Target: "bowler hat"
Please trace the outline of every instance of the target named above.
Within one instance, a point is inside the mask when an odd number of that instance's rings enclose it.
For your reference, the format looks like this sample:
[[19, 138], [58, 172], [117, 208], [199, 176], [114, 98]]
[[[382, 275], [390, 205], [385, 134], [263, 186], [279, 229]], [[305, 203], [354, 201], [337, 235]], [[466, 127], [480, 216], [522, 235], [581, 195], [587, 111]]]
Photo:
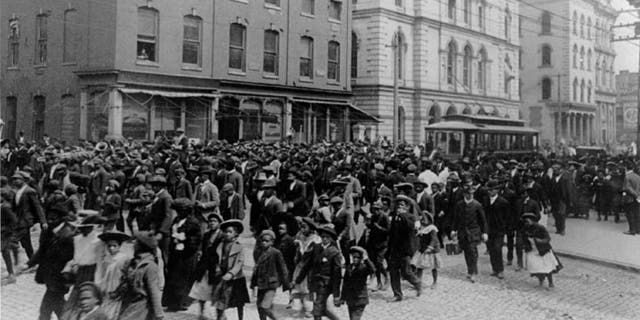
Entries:
[[331, 204], [338, 203], [342, 203], [344, 202], [342, 198], [338, 196], [335, 196], [331, 198], [330, 201]]
[[272, 230], [266, 229], [261, 232], [259, 236], [259, 239], [261, 239], [265, 237], [270, 237], [273, 241], [275, 238], [275, 234]]
[[135, 239], [142, 249], [146, 252], [155, 252], [158, 246], [158, 241], [153, 232], [149, 231], [141, 231], [135, 234]]
[[155, 175], [148, 179], [148, 182], [149, 184], [164, 185], [167, 183], [166, 178], [160, 175]]
[[277, 186], [276, 182], [272, 179], [268, 179], [270, 180], [266, 180], [262, 186], [263, 189], [272, 188], [276, 188]]
[[131, 239], [132, 238], [128, 235], [120, 231], [108, 231], [98, 235], [98, 238], [104, 242], [108, 242], [109, 241], [114, 240], [120, 243]]
[[329, 225], [324, 225], [326, 226], [322, 226], [317, 229], [318, 233], [323, 234], [328, 234], [331, 238], [335, 240], [337, 237], [337, 235], [333, 227]]
[[532, 212], [527, 212], [522, 214], [521, 219], [523, 220], [527, 218], [531, 218], [532, 220], [537, 221], [539, 220], [539, 216], [536, 214]]
[[362, 256], [366, 255], [366, 250], [363, 248], [359, 246], [351, 246], [353, 247], [349, 248], [349, 253], [358, 253]]

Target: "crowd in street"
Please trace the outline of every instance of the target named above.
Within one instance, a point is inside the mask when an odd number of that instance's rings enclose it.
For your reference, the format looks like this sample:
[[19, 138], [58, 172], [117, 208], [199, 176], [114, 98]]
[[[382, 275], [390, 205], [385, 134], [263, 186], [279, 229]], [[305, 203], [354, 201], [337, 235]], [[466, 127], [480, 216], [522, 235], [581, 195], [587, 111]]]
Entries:
[[[629, 235], [640, 235], [640, 181], [637, 158], [622, 156], [558, 157], [554, 155], [529, 154], [516, 157], [486, 153], [453, 160], [419, 146], [362, 143], [266, 143], [262, 141], [190, 143], [182, 131], [178, 137], [145, 143], [105, 141], [70, 146], [47, 139], [37, 143], [3, 141], [0, 155], [2, 162], [1, 195], [2, 255], [8, 274], [2, 285], [15, 283], [18, 276], [35, 271], [35, 281], [47, 287], [40, 306], [40, 320], [50, 319], [54, 312], [59, 319], [163, 319], [165, 311], [176, 312], [196, 303], [203, 318], [209, 301], [218, 319], [225, 319], [225, 310], [234, 309], [242, 320], [246, 303], [256, 303], [260, 319], [279, 319], [273, 305], [277, 289], [289, 296], [289, 304], [300, 306], [301, 317], [339, 319], [327, 305], [347, 306], [350, 319], [361, 319], [369, 302], [370, 280], [375, 290], [385, 292], [391, 287], [390, 303], [404, 300], [401, 281], [409, 281], [417, 296], [422, 295], [424, 270], [431, 275], [429, 288], [438, 292], [438, 271], [444, 267], [441, 255], [463, 253], [469, 282], [477, 281], [479, 248], [488, 252], [493, 278], [505, 279], [505, 265], [531, 273], [541, 287], [554, 288], [553, 276], [563, 268], [552, 248], [547, 219], [553, 216], [554, 232], [564, 236], [567, 217], [589, 218], [589, 210], [595, 209], [598, 220], [627, 220]], [[255, 237], [253, 272], [247, 275], [242, 237]], [[35, 224], [41, 231], [36, 251], [31, 241]], [[24, 250], [29, 261], [19, 261], [19, 248]]]

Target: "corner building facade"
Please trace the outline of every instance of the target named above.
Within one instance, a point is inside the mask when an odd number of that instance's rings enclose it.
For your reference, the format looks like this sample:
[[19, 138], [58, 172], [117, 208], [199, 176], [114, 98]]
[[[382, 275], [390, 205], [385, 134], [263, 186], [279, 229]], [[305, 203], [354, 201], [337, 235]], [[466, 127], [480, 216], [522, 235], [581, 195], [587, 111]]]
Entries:
[[[489, 115], [519, 120], [520, 93], [519, 88], [520, 73], [519, 48], [519, 2], [510, 0], [358, 0], [354, 5], [353, 17], [352, 88], [358, 107], [377, 116], [382, 121], [366, 130], [371, 139], [385, 136], [391, 139], [393, 132], [393, 110], [394, 74], [398, 76], [398, 138], [411, 143], [425, 143], [425, 125], [441, 121], [443, 116], [455, 114]], [[399, 66], [396, 73], [393, 65]]]
[[278, 140], [290, 133], [296, 141], [348, 140], [358, 123], [377, 120], [352, 105], [349, 71], [351, 1], [235, 0], [210, 1], [128, 0], [91, 1], [69, 0], [39, 0], [29, 1], [10, 0], [0, 2], [1, 21], [10, 27], [0, 29], [7, 45], [0, 46], [0, 58], [3, 77], [1, 87], [1, 116], [6, 124], [2, 135], [13, 140], [21, 130], [28, 139], [38, 140], [45, 134], [68, 141], [132, 138], [146, 141], [183, 127], [188, 136], [203, 139], [226, 139], [230, 141], [255, 139]]
[[616, 138], [615, 111], [615, 76], [614, 68], [615, 52], [612, 45], [612, 30], [617, 14], [608, 0], [574, 0], [550, 1], [535, 0], [521, 5], [521, 13], [524, 18], [522, 28], [526, 30], [522, 38], [523, 60], [529, 62], [523, 66], [523, 98], [522, 113], [531, 127], [539, 129], [542, 145], [554, 146], [559, 143], [575, 145], [602, 146], [614, 143]]

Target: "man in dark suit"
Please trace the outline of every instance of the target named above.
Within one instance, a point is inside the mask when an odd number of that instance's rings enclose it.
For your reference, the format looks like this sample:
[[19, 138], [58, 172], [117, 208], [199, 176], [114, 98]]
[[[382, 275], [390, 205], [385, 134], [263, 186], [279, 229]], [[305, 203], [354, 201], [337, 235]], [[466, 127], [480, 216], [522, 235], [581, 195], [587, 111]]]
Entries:
[[286, 184], [285, 182], [284, 200], [286, 207], [287, 212], [295, 216], [306, 216], [308, 213], [308, 209], [306, 206], [306, 191], [305, 184], [299, 180], [299, 171], [295, 168], [290, 168], [287, 174]]
[[[13, 185], [16, 190], [15, 197], [15, 204], [14, 211], [18, 219], [17, 228], [15, 231], [16, 239], [24, 248], [28, 258], [31, 259], [34, 251], [31, 242], [31, 236], [30, 229], [35, 223], [35, 219], [40, 222], [41, 228], [45, 231], [49, 228], [37, 192], [26, 183], [31, 177], [25, 172], [17, 171], [12, 177], [13, 181]], [[19, 248], [15, 247], [14, 252], [16, 257], [18, 256], [17, 249]]]
[[168, 260], [168, 252], [170, 241], [172, 218], [172, 213], [171, 208], [173, 200], [171, 196], [166, 189], [167, 180], [161, 176], [155, 176], [148, 180], [155, 194], [155, 197], [152, 203], [148, 219], [151, 232], [152, 230], [158, 239], [158, 246], [162, 252], [163, 260], [167, 266]]
[[629, 230], [624, 234], [633, 235], [640, 235], [640, 176], [634, 172], [636, 166], [629, 160], [626, 165], [626, 172], [623, 185], [623, 201], [629, 227]]
[[175, 173], [178, 181], [175, 188], [175, 198], [182, 198], [193, 199], [193, 189], [190, 181], [186, 179], [186, 173], [183, 168], [178, 168]]
[[420, 212], [427, 211], [432, 215], [435, 215], [435, 205], [432, 196], [428, 194], [427, 189], [429, 186], [424, 182], [420, 180], [416, 180], [413, 184], [416, 192], [416, 199]]
[[406, 280], [410, 282], [416, 290], [418, 297], [422, 291], [421, 283], [415, 274], [410, 268], [410, 260], [413, 256], [416, 250], [416, 241], [413, 239], [416, 237], [415, 226], [416, 218], [410, 207], [413, 200], [403, 195], [399, 195], [396, 199], [396, 206], [395, 210], [390, 217], [391, 222], [389, 227], [388, 248], [387, 254], [388, 266], [392, 290], [394, 295], [393, 302], [401, 301], [403, 297], [400, 280], [401, 276]]
[[477, 265], [478, 259], [478, 251], [477, 246], [482, 241], [486, 242], [489, 239], [487, 233], [488, 229], [484, 210], [481, 204], [473, 198], [473, 187], [469, 185], [462, 186], [464, 198], [456, 204], [452, 224], [452, 238], [457, 235], [461, 249], [463, 250], [468, 273], [467, 277], [473, 284], [478, 273], [478, 269]]
[[[259, 235], [264, 229], [278, 230], [278, 225], [284, 218], [285, 209], [281, 200], [277, 196], [275, 191], [277, 185], [275, 180], [268, 180], [262, 185], [263, 195], [260, 201], [260, 215], [256, 224], [255, 236]], [[292, 227], [287, 224], [288, 229]]]
[[497, 180], [490, 180], [487, 184], [487, 188], [489, 200], [485, 208], [488, 230], [488, 241], [487, 245], [489, 253], [493, 273], [491, 275], [501, 279], [505, 278], [503, 274], [504, 269], [502, 253], [502, 249], [506, 232], [510, 207], [509, 202], [498, 194], [499, 190], [502, 186]]
[[507, 265], [511, 265], [513, 259], [514, 239], [515, 237], [515, 247], [517, 263], [516, 272], [523, 268], [524, 225], [522, 219], [521, 219], [524, 213], [534, 213], [540, 220], [542, 209], [539, 202], [532, 198], [530, 194], [537, 194], [533, 184], [525, 184], [523, 197], [516, 203], [517, 210], [512, 211], [508, 218], [507, 235], [507, 245], [508, 249], [507, 256]]
[[232, 157], [232, 159], [227, 162], [227, 178], [226, 183], [232, 184], [236, 193], [240, 196], [241, 202], [242, 207], [244, 208], [244, 186], [243, 177], [241, 173], [236, 170], [236, 166], [241, 162], [236, 157]]
[[553, 176], [551, 180], [549, 196], [550, 200], [552, 213], [555, 221], [556, 233], [561, 235], [565, 235], [565, 222], [567, 210], [574, 202], [572, 197], [570, 177], [566, 176], [564, 169], [564, 164], [560, 162], [555, 162], [552, 166]]

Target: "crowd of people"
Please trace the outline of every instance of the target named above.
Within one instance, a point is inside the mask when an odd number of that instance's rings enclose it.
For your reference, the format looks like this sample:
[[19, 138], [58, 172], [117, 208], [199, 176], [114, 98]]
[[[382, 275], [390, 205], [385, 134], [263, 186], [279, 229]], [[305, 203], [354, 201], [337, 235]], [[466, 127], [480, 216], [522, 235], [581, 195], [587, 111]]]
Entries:
[[[339, 319], [327, 305], [346, 305], [351, 319], [360, 319], [369, 301], [368, 281], [375, 281], [373, 290], [386, 291], [391, 285], [392, 301], [403, 301], [401, 279], [408, 281], [419, 296], [423, 293], [423, 270], [431, 271], [431, 289], [437, 289], [444, 247], [448, 255], [463, 252], [467, 267], [467, 279], [473, 283], [478, 277], [478, 245], [485, 244], [494, 278], [504, 279], [505, 264], [518, 271], [525, 269], [543, 285], [554, 286], [553, 275], [563, 267], [551, 247], [546, 218], [553, 216], [555, 232], [564, 236], [566, 218], [572, 215], [588, 218], [593, 207], [599, 219], [620, 221], [620, 212], [625, 213], [630, 235], [640, 234], [640, 179], [636, 158], [591, 156], [569, 158], [531, 154], [515, 158], [491, 153], [451, 160], [421, 146], [376, 144], [358, 142], [305, 144], [251, 142], [190, 143], [183, 133], [174, 140], [159, 140], [147, 143], [106, 141], [70, 146], [49, 141], [42, 143], [2, 143], [1, 213], [2, 219], [2, 255], [8, 274], [2, 284], [15, 283], [17, 275], [35, 271], [35, 282], [47, 286], [40, 308], [40, 320], [50, 319], [54, 312], [59, 319], [163, 319], [165, 311], [181, 311], [196, 303], [203, 318], [209, 301], [218, 319], [225, 319], [225, 310], [233, 308], [242, 320], [245, 306], [254, 297], [260, 319], [278, 319], [273, 307], [276, 291], [281, 288], [304, 317]], [[254, 266], [247, 280], [243, 237], [256, 239], [253, 255]], [[36, 223], [41, 231], [37, 251], [31, 242]], [[19, 247], [23, 248], [29, 261], [19, 261]]]

